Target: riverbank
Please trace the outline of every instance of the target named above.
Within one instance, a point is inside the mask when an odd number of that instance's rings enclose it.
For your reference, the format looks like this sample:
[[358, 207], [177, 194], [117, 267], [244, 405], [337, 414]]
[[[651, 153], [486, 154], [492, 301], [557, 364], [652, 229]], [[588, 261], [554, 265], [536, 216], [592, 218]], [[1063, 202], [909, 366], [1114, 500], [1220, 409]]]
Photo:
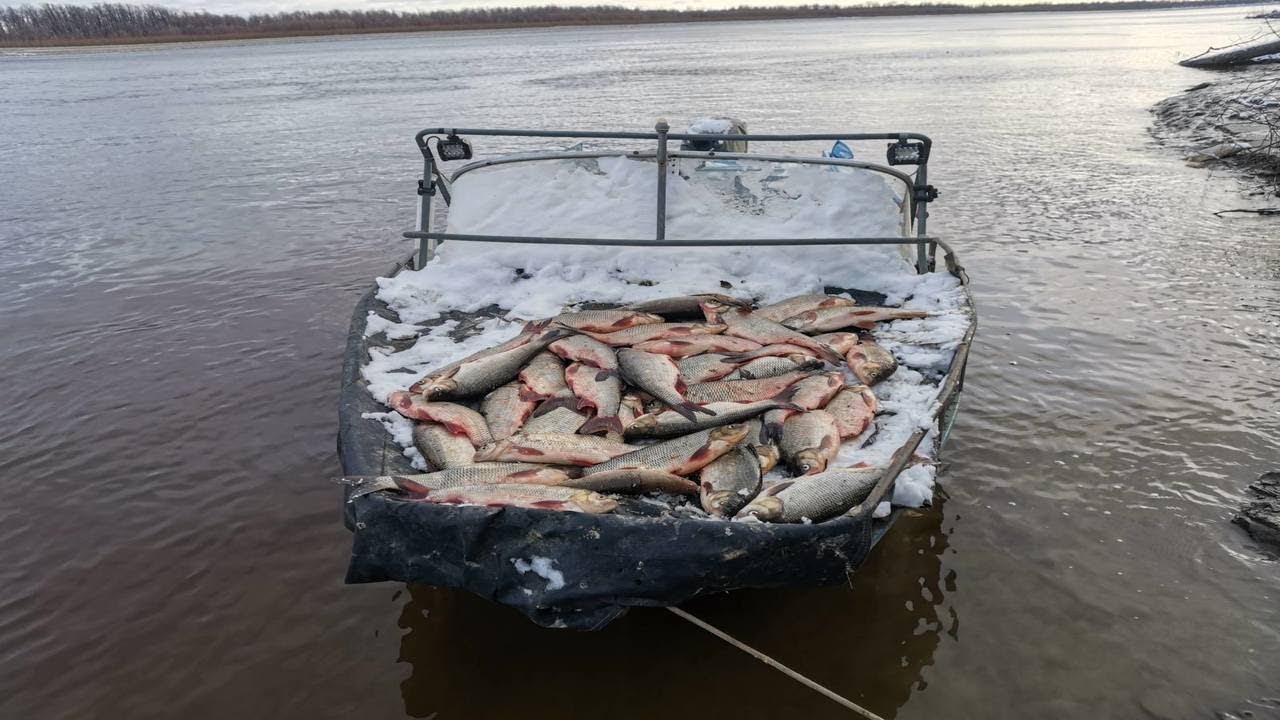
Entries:
[[1106, 12], [1163, 9], [1192, 9], [1257, 5], [1249, 0], [1117, 0], [1113, 2], [1087, 2], [969, 5], [941, 3], [862, 6], [811, 5], [805, 6], [738, 7], [720, 10], [653, 10], [612, 6], [509, 8], [408, 13], [381, 11], [296, 12], [249, 16], [190, 13], [157, 6], [98, 5], [91, 7], [48, 5], [38, 7], [0, 8], [0, 49], [47, 48], [51, 49], [95, 46], [140, 45], [358, 35], [560, 27], [843, 18], [994, 14], [1034, 12]]

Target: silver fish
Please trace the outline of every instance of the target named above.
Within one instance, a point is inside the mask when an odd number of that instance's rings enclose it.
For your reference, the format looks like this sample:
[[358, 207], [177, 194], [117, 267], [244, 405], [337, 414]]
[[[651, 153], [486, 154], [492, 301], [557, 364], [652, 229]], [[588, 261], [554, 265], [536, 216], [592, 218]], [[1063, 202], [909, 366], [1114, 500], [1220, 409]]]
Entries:
[[851, 370], [860, 381], [867, 385], [873, 385], [892, 375], [898, 367], [898, 363], [894, 355], [871, 340], [866, 338], [860, 340], [853, 347], [846, 351], [846, 359]]
[[750, 301], [740, 299], [720, 294], [698, 294], [694, 295], [671, 297], [637, 302], [625, 306], [626, 309], [658, 314], [667, 317], [697, 317], [701, 315], [701, 303], [707, 300], [716, 300], [727, 305], [741, 307], [749, 309], [751, 305]]
[[872, 424], [879, 407], [877, 399], [867, 386], [850, 386], [840, 390], [823, 408], [834, 416], [841, 439], [860, 436]]
[[487, 484], [460, 487], [430, 492], [423, 500], [427, 502], [443, 504], [465, 504], [495, 507], [508, 506], [598, 514], [611, 512], [618, 506], [616, 501], [588, 490], [567, 487], [527, 484]]
[[754, 350], [738, 353], [729, 353], [725, 355], [727, 361], [744, 363], [758, 358], [771, 357], [811, 356], [816, 357], [814, 351], [809, 348], [788, 344], [774, 344], [760, 347]]
[[579, 363], [573, 363], [566, 369], [565, 379], [577, 400], [578, 409], [592, 408], [595, 412], [595, 416], [581, 427], [580, 432], [584, 434], [592, 434], [602, 432], [612, 439], [620, 439], [624, 427], [619, 417], [619, 411], [622, 394], [622, 383], [617, 375]]
[[812, 334], [823, 333], [853, 327], [870, 330], [875, 328], [876, 323], [902, 319], [917, 319], [927, 317], [928, 312], [895, 308], [871, 307], [859, 307], [830, 308], [805, 312], [787, 319], [782, 323], [787, 327], [797, 331]]
[[784, 423], [791, 417], [801, 411], [814, 410], [824, 407], [844, 386], [844, 377], [841, 372], [828, 372], [811, 374], [795, 383], [787, 389], [789, 406], [772, 409], [763, 417], [766, 437], [776, 440], [780, 438]]
[[455, 434], [440, 424], [431, 422], [416, 422], [413, 431], [413, 444], [434, 468], [445, 469], [471, 465], [474, 461], [475, 448], [469, 438], [462, 434]]
[[795, 296], [774, 304], [761, 307], [755, 311], [756, 315], [777, 322], [781, 322], [786, 319], [807, 311], [835, 307], [844, 307], [856, 305], [855, 301], [849, 298], [820, 294]]
[[553, 318], [554, 322], [577, 330], [604, 333], [609, 333], [641, 325], [661, 323], [665, 320], [659, 315], [627, 309], [612, 309], [610, 310], [592, 310], [564, 313]]
[[820, 369], [824, 364], [822, 360], [811, 356], [793, 355], [788, 357], [763, 357], [752, 360], [742, 365], [734, 371], [723, 377], [724, 380], [752, 379], [760, 379], [772, 377], [798, 371]]
[[800, 332], [741, 308], [733, 308], [714, 301], [702, 303], [709, 322], [714, 322], [713, 317], [724, 323], [726, 334], [751, 340], [762, 345], [779, 344], [789, 344], [810, 349], [823, 359], [836, 364], [843, 362], [844, 358], [829, 347]]
[[514, 379], [523, 367], [549, 344], [570, 331], [562, 328], [546, 328], [524, 344], [509, 350], [464, 363], [443, 374], [431, 374], [414, 384], [410, 389], [429, 399], [467, 398], [486, 393]]
[[756, 452], [745, 446], [739, 446], [701, 469], [699, 477], [700, 501], [704, 510], [713, 516], [731, 518], [760, 491], [762, 483], [761, 467]]
[[782, 393], [798, 381], [808, 377], [810, 373], [800, 372], [792, 372], [768, 378], [747, 380], [735, 380], [700, 383], [688, 386], [685, 396], [689, 401], [699, 403], [722, 402], [753, 402], [772, 398]]
[[586, 335], [576, 334], [555, 341], [548, 346], [549, 350], [566, 361], [580, 363], [605, 370], [617, 371], [618, 367], [615, 351], [609, 346]]
[[498, 461], [583, 466], [591, 466], [636, 450], [636, 446], [588, 435], [548, 434], [520, 433], [481, 448], [474, 455], [475, 462]]
[[715, 413], [688, 401], [683, 396], [687, 386], [680, 377], [678, 367], [671, 357], [628, 349], [621, 349], [617, 354], [622, 375], [630, 383], [643, 390], [655, 398], [670, 405], [676, 412], [691, 420], [697, 412], [711, 415]]
[[618, 493], [631, 492], [665, 492], [675, 494], [693, 495], [698, 493], [698, 485], [684, 477], [663, 471], [643, 468], [624, 468], [615, 470], [601, 472], [566, 481], [566, 486], [586, 489], [598, 492], [614, 492]]
[[715, 415], [697, 416], [690, 419], [674, 410], [668, 410], [658, 413], [647, 414], [639, 417], [625, 428], [625, 438], [659, 438], [687, 434], [700, 429], [744, 421], [755, 417], [775, 408], [786, 408], [799, 412], [799, 408], [787, 402], [785, 398], [772, 398], [754, 402], [720, 402], [708, 403], [705, 407]]
[[480, 463], [422, 474], [410, 475], [344, 478], [342, 482], [355, 488], [348, 500], [382, 490], [395, 490], [413, 495], [424, 496], [433, 490], [440, 490], [457, 487], [496, 483], [562, 485], [570, 481], [571, 476], [562, 469], [523, 463]]
[[518, 432], [528, 420], [537, 406], [537, 401], [527, 400], [521, 397], [524, 386], [517, 381], [502, 386], [487, 395], [482, 402], [481, 411], [485, 418], [493, 439], [502, 439]]
[[[483, 349], [473, 354], [435, 369], [418, 382], [424, 382], [433, 377], [446, 375], [451, 371], [463, 365], [522, 346], [540, 336], [550, 325], [550, 320], [526, 323], [519, 334], [513, 338], [498, 345]], [[410, 388], [412, 392], [417, 392], [415, 388]]]
[[693, 323], [661, 323], [663, 324], [642, 325], [611, 333], [606, 334], [583, 331], [587, 335], [613, 347], [629, 346], [645, 341], [669, 339], [681, 339], [696, 335], [707, 334], [719, 334], [725, 331], [725, 327], [720, 325]]
[[690, 475], [746, 440], [749, 429], [745, 424], [724, 426], [702, 431], [667, 441], [647, 446], [585, 469], [583, 475], [627, 468], [645, 468], [664, 471], [679, 475]]
[[832, 332], [814, 336], [814, 339], [830, 347], [837, 352], [843, 354], [847, 354], [859, 341], [859, 337], [855, 333], [843, 332]]
[[835, 468], [818, 474], [781, 482], [766, 489], [736, 515], [737, 518], [754, 517], [767, 522], [820, 522], [843, 514], [869, 497], [884, 471], [883, 467]]
[[791, 403], [805, 410], [814, 410], [824, 407], [834, 395], [840, 391], [845, 386], [843, 373], [836, 371], [812, 374], [798, 381], [792, 386]]
[[645, 341], [631, 346], [636, 350], [666, 355], [679, 359], [707, 353], [746, 353], [760, 348], [759, 344], [749, 340], [722, 335], [693, 335], [682, 339], [666, 339]]
[[726, 356], [721, 354], [704, 354], [681, 359], [677, 363], [680, 378], [687, 384], [706, 382], [720, 379], [739, 370], [740, 363], [727, 362]]
[[783, 426], [779, 444], [784, 458], [798, 475], [812, 475], [823, 471], [838, 452], [840, 443], [839, 431], [834, 417], [826, 410], [815, 410], [801, 413], [787, 419]]
[[569, 398], [573, 395], [565, 380], [565, 367], [556, 355], [548, 351], [542, 351], [533, 357], [526, 366], [520, 369], [517, 376], [525, 388], [525, 395], [523, 399], [537, 401], [558, 398]]
[[388, 399], [388, 405], [405, 417], [416, 420], [429, 421], [441, 424], [452, 433], [466, 435], [474, 446], [488, 444], [493, 439], [485, 419], [481, 414], [467, 407], [453, 403], [428, 401], [421, 396], [405, 391], [392, 392]]
[[567, 405], [562, 401], [548, 401], [536, 411], [534, 415], [525, 423], [522, 432], [529, 434], [574, 434], [590, 419], [590, 414], [575, 408], [576, 403]]

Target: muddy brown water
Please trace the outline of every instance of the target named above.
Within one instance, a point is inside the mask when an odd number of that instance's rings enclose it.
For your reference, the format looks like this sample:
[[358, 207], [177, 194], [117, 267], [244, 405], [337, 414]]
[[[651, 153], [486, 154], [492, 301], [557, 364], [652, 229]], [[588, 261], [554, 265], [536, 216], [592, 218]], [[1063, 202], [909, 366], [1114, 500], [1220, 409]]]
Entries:
[[637, 611], [594, 635], [538, 629], [509, 610], [457, 592], [399, 585], [343, 586], [349, 536], [341, 525], [334, 439], [339, 364], [350, 308], [372, 279], [409, 248], [397, 234], [411, 222], [418, 159], [410, 137], [426, 124], [646, 129], [654, 120], [730, 111], [760, 131], [910, 128], [935, 136], [933, 229], [952, 241], [971, 274], [982, 321], [937, 503], [904, 518], [845, 587], [789, 592], [747, 592], [693, 602], [688, 608], [888, 718], [1208, 717], [1216, 712], [1280, 714], [1280, 565], [1228, 522], [1249, 481], [1280, 466], [1280, 251], [1275, 220], [1210, 215], [1243, 202], [1231, 176], [1188, 168], [1149, 137], [1149, 105], [1206, 77], [1173, 61], [1252, 30], [1241, 9], [740, 23], [488, 32], [2, 55], [0, 59], [0, 365], [6, 418], [0, 436], [0, 718], [638, 717], [844, 717], [838, 707], [660, 610]]

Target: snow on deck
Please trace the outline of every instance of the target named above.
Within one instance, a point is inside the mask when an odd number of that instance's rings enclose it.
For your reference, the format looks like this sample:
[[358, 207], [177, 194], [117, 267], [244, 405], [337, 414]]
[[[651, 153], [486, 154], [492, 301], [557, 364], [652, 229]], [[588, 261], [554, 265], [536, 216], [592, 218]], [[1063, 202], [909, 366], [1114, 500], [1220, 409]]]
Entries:
[[[411, 384], [429, 370], [515, 336], [524, 321], [552, 316], [581, 303], [620, 303], [692, 293], [720, 292], [753, 299], [762, 305], [831, 286], [885, 294], [885, 304], [930, 311], [931, 317], [883, 324], [873, 335], [903, 363], [897, 373], [873, 388], [884, 409], [867, 435], [846, 442], [835, 465], [884, 464], [917, 428], [935, 429], [938, 381], [972, 320], [958, 279], [943, 271], [919, 276], [897, 246], [789, 246], [738, 248], [635, 248], [444, 242], [427, 268], [378, 279], [378, 297], [400, 316], [399, 324], [371, 314], [367, 332], [395, 339], [419, 338], [412, 346], [397, 352], [374, 347], [363, 374], [378, 401]], [[722, 162], [701, 170], [698, 162], [677, 159], [668, 178], [667, 238], [717, 238], [901, 236], [901, 200], [881, 174], [850, 168]], [[454, 183], [449, 232], [533, 236], [652, 238], [655, 226], [656, 168], [654, 162], [623, 158], [592, 160], [544, 161], [489, 167], [466, 174]], [[927, 463], [900, 476], [893, 502], [910, 506], [926, 505], [932, 496], [935, 468]], [[426, 465], [412, 444], [411, 422], [394, 413], [375, 413], [418, 468]], [[482, 320], [459, 339], [457, 319], [439, 322], [442, 312], [491, 310], [500, 307], [501, 317]], [[925, 440], [918, 453], [929, 456], [936, 441]]]

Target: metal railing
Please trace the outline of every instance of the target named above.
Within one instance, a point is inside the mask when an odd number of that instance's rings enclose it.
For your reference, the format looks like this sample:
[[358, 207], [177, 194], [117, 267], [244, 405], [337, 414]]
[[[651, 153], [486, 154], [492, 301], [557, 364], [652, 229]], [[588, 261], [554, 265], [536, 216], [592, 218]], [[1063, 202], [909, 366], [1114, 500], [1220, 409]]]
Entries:
[[[916, 245], [916, 272], [930, 272], [938, 243], [926, 234], [927, 205], [937, 193], [927, 183], [927, 162], [932, 141], [920, 133], [717, 134], [670, 133], [666, 121], [659, 121], [653, 133], [585, 131], [565, 131], [434, 128], [420, 130], [414, 138], [424, 158], [424, 169], [418, 192], [419, 199], [416, 230], [405, 232], [403, 237], [420, 240], [416, 267], [423, 267], [434, 255], [438, 241], [495, 242], [545, 244], [684, 247], [870, 244]], [[906, 190], [903, 200], [903, 237], [759, 238], [680, 239], [666, 238], [667, 175], [670, 160], [683, 158], [709, 160], [744, 160], [780, 163], [794, 163], [856, 168], [881, 173], [901, 182]], [[593, 158], [616, 157], [656, 160], [658, 174], [654, 238], [597, 238], [485, 235], [439, 232], [433, 229], [432, 199], [439, 191], [449, 204], [452, 182], [466, 173], [486, 167], [521, 162]], [[916, 141], [924, 146], [914, 176], [885, 165], [841, 158], [669, 150], [667, 146], [670, 140], [774, 142], [890, 140], [900, 144]], [[455, 137], [468, 135], [511, 137], [631, 140], [656, 140], [655, 151], [554, 151], [518, 154], [468, 163], [446, 178], [428, 144], [429, 138], [442, 136]]]

